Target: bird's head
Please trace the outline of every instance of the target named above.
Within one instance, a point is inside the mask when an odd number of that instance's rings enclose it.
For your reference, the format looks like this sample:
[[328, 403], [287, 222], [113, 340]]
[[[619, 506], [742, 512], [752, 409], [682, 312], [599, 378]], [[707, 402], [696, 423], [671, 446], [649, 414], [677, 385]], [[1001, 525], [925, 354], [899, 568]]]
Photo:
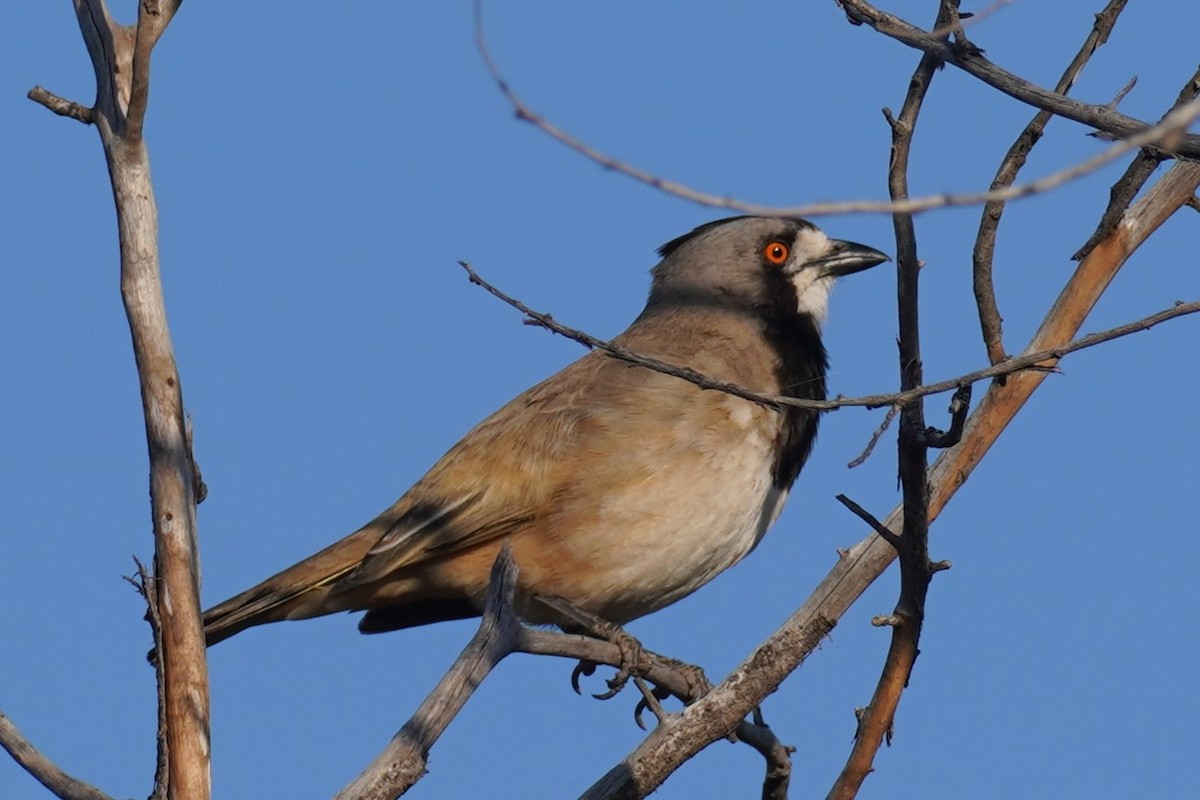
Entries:
[[653, 269], [653, 282], [648, 305], [703, 302], [724, 306], [743, 306], [761, 313], [805, 314], [819, 326], [826, 316], [828, 297], [836, 278], [858, 272], [890, 260], [886, 255], [872, 247], [830, 238], [810, 222], [796, 218], [758, 217], [743, 216], [712, 221], [660, 247], [661, 262]]

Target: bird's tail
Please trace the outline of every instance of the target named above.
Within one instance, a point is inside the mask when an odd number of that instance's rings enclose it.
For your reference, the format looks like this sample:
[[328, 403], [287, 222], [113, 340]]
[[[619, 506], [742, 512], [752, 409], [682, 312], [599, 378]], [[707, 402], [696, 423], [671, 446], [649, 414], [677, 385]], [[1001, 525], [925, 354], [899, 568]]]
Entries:
[[380, 533], [368, 526], [254, 586], [205, 611], [203, 617], [206, 644], [210, 646], [250, 627], [280, 620], [309, 618], [348, 609], [342, 603], [330, 604], [328, 596], [331, 585], [358, 566]]

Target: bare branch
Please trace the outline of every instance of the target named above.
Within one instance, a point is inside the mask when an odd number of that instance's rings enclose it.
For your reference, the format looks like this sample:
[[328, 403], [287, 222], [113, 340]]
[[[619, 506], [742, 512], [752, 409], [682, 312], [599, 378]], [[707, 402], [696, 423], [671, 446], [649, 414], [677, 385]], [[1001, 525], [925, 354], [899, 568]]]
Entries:
[[161, 628], [161, 658], [167, 758], [166, 795], [201, 800], [211, 795], [208, 681], [205, 644], [200, 616], [198, 549], [195, 514], [196, 482], [179, 378], [163, 298], [159, 260], [157, 214], [147, 152], [141, 133], [149, 82], [148, 55], [178, 7], [180, 0], [140, 0], [137, 30], [115, 24], [103, 0], [74, 0], [77, 19], [95, 71], [98, 95], [92, 114], [108, 163], [120, 233], [121, 293], [129, 323], [138, 375], [149, 456], [151, 507], [155, 546], [153, 586]]
[[0, 712], [0, 744], [18, 764], [55, 796], [63, 800], [113, 800], [109, 796], [93, 786], [68, 775], [33, 746], [24, 736], [8, 716]]
[[945, 432], [933, 427], [927, 427], [920, 435], [922, 442], [929, 448], [943, 449], [957, 445], [960, 440], [969, 409], [972, 392], [972, 386], [968, 384], [959, 388], [953, 396], [948, 410], [951, 416], [951, 424]]
[[151, 52], [178, 9], [181, 0], [142, 0], [138, 4], [138, 14], [132, 60], [132, 71], [130, 97], [126, 117], [125, 135], [134, 140], [140, 140], [148, 101]]
[[[1002, 320], [997, 304], [992, 274], [996, 235], [1005, 205], [1003, 201], [992, 201], [985, 204], [973, 251], [973, 286], [986, 351], [990, 362], [996, 364], [1004, 360], [1006, 355], [1002, 339]], [[1091, 31], [1055, 86], [1054, 91], [1064, 96], [1069, 92], [1079, 74], [1098, 48], [1104, 44], [1128, 0], [1109, 0], [1106, 6], [1095, 18]], [[1024, 165], [1031, 150], [1040, 139], [1052, 115], [1049, 111], [1042, 110], [1038, 112], [1018, 136], [1003, 159], [990, 186], [992, 190], [1011, 185]]]
[[[1017, 100], [1107, 133], [1118, 139], [1125, 139], [1151, 128], [1146, 122], [1119, 113], [1105, 105], [1085, 104], [1028, 82], [992, 63], [976, 48], [959, 48], [889, 13], [881, 11], [863, 0], [836, 0], [852, 21], [870, 26], [878, 32], [957, 67]], [[1175, 154], [1190, 158], [1200, 157], [1200, 135], [1181, 134], [1179, 140], [1170, 148]]]
[[150, 800], [164, 800], [167, 796], [167, 784], [170, 767], [166, 694], [166, 680], [163, 667], [163, 637], [162, 622], [159, 612], [159, 600], [154, 579], [136, 556], [134, 560], [137, 570], [137, 578], [126, 577], [148, 605], [145, 617], [151, 628], [153, 648], [149, 656], [155, 670], [157, 702], [156, 757], [154, 784]]
[[1007, 201], [1046, 192], [1091, 173], [1137, 147], [1156, 145], [1190, 155], [1190, 148], [1180, 149], [1175, 140], [1187, 144], [1200, 138], [1183, 134], [1187, 127], [1200, 113], [1200, 105], [1156, 126], [1141, 124], [1123, 130], [1127, 136], [1095, 156], [1026, 184], [1007, 186], [992, 191], [969, 193], [947, 193], [888, 201], [861, 200], [817, 203], [795, 206], [768, 206], [741, 201], [728, 196], [704, 193], [680, 183], [662, 178], [603, 153], [554, 125], [523, 102], [500, 71], [487, 47], [483, 31], [481, 14], [482, 0], [475, 0], [476, 40], [485, 65], [501, 92], [513, 107], [517, 119], [531, 124], [568, 148], [604, 167], [672, 195], [704, 206], [763, 216], [812, 217], [856, 213], [918, 213], [940, 208], [976, 205], [992, 201]]
[[[902, 489], [903, 535], [898, 537], [855, 504], [851, 504], [897, 552], [901, 560], [901, 591], [893, 616], [897, 619], [885, 664], [870, 704], [859, 714], [857, 734], [844, 768], [827, 796], [839, 800], [852, 800], [873, 768], [873, 760], [885, 737], [890, 739], [895, 712], [914, 665], [924, 618], [924, 606], [931, 573], [927, 568], [929, 484], [923, 401], [902, 406], [897, 440], [899, 477]], [[897, 213], [892, 216], [897, 245], [897, 300], [899, 323], [899, 368], [902, 391], [918, 387], [923, 383], [919, 318], [920, 263], [912, 214]], [[923, 55], [911, 79], [903, 106], [896, 120], [888, 116], [892, 131], [891, 159], [887, 178], [892, 199], [907, 198], [909, 155], [923, 101], [942, 62], [928, 53]], [[967, 44], [958, 22], [958, 0], [940, 0], [935, 28], [954, 28], [957, 43]]]
[[885, 432], [901, 409], [900, 405], [891, 405], [888, 410], [883, 421], [872, 435], [868, 443], [861, 454], [847, 464], [847, 468], [854, 468], [864, 463], [869, 458], [882, 435]]
[[76, 102], [65, 99], [51, 92], [40, 86], [34, 86], [27, 94], [28, 98], [44, 106], [58, 115], [75, 119], [85, 124], [92, 124], [93, 120], [92, 110]]
[[[1082, 260], [1119, 222], [1123, 213], [1164, 158], [1161, 154], [1149, 149], [1144, 149], [1137, 154], [1123, 175], [1113, 186], [1110, 192], [1110, 201], [1095, 231], [1085, 244], [1071, 257], [1075, 260]], [[1182, 88], [1172, 108], [1177, 108], [1194, 99], [1200, 94], [1200, 69], [1196, 70]]]
[[391, 800], [403, 793], [424, 775], [429, 750], [490, 671], [507, 655], [514, 651], [520, 626], [511, 607], [517, 584], [518, 568], [512, 557], [511, 546], [505, 542], [493, 566], [486, 606], [479, 629], [450, 669], [388, 745], [358, 777], [335, 796], [335, 800]]
[[849, 510], [867, 524], [878, 535], [898, 550], [900, 546], [900, 536], [891, 530], [863, 507], [844, 494], [839, 494], [834, 497]]
[[1178, 302], [1172, 307], [1133, 322], [1107, 330], [1091, 334], [1058, 347], [1011, 357], [1000, 363], [953, 378], [895, 393], [878, 394], [821, 401], [758, 393], [737, 385], [714, 379], [690, 369], [641, 355], [558, 322], [549, 315], [532, 310], [521, 301], [506, 294], [485, 280], [466, 262], [460, 261], [470, 280], [528, 317], [527, 322], [578, 342], [590, 348], [600, 349], [619, 359], [687, 380], [702, 388], [725, 392], [773, 408], [788, 406], [825, 411], [832, 411], [844, 407], [880, 408], [886, 406], [903, 406], [925, 396], [956, 390], [962, 386], [1033, 369], [1046, 370], [1045, 362], [1058, 360], [1068, 354], [1137, 332], [1146, 330], [1161, 322], [1200, 311], [1200, 301]]
[[[441, 680], [387, 746], [358, 777], [336, 795], [336, 800], [389, 800], [404, 793], [425, 774], [429, 751], [493, 668], [506, 657], [515, 652], [566, 657], [599, 664], [622, 665], [624, 658], [619, 645], [592, 637], [524, 627], [512, 609], [519, 571], [507, 541], [493, 564], [485, 609], [477, 632]], [[786, 782], [786, 772], [791, 771], [786, 749], [765, 726], [742, 721], [734, 727], [734, 732], [768, 759], [768, 782], [774, 787]], [[686, 702], [695, 701], [694, 686], [685, 673], [675, 668], [679, 663], [646, 651], [641, 676]]]

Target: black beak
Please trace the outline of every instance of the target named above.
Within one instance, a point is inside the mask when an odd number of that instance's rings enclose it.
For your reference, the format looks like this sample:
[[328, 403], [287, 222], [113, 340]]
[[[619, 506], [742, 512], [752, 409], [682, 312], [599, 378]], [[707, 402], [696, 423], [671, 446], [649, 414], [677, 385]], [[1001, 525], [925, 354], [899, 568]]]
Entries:
[[821, 269], [822, 277], [840, 277], [862, 271], [890, 260], [887, 255], [871, 247], [843, 240], [832, 240], [830, 253], [815, 263]]

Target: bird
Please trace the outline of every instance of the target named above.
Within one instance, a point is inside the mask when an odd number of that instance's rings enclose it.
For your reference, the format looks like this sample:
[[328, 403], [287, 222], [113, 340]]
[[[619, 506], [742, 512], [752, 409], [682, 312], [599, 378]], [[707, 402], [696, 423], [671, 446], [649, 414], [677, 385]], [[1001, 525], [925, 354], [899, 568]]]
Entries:
[[[820, 413], [809, 408], [764, 405], [594, 350], [519, 395], [474, 427], [390, 507], [346, 537], [203, 613], [206, 642], [210, 646], [254, 625], [345, 612], [365, 612], [357, 625], [363, 633], [378, 633], [481, 615], [493, 561], [506, 540], [520, 572], [514, 609], [527, 623], [564, 625], [563, 616], [538, 598], [553, 598], [618, 626], [677, 602], [744, 558], [774, 523], [814, 444]], [[708, 222], [660, 247], [645, 308], [613, 344], [765, 395], [825, 400], [828, 359], [820, 334], [835, 280], [890, 260], [875, 248], [829, 237], [810, 221], [792, 217], [737, 216]]]

